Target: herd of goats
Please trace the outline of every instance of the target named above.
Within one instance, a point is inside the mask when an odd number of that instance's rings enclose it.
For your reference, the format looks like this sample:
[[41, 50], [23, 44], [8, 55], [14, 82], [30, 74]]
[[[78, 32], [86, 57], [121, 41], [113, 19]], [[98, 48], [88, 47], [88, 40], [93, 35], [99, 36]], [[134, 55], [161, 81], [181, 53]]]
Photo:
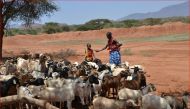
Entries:
[[[188, 109], [188, 105], [189, 93], [185, 92], [179, 96], [175, 96], [171, 94], [167, 93], [163, 93], [160, 95], [155, 94], [156, 89], [155, 84], [147, 83], [146, 78], [146, 73], [142, 65], [131, 65], [127, 62], [122, 63], [121, 65], [117, 66], [113, 64], [103, 64], [100, 59], [96, 59], [92, 62], [88, 62], [84, 61], [80, 63], [77, 62], [73, 63], [69, 62], [68, 60], [56, 61], [52, 59], [48, 56], [44, 54], [37, 54], [26, 58], [21, 57], [9, 59], [1, 66], [0, 71], [0, 86], [1, 98], [13, 95], [16, 95], [20, 97], [29, 97], [39, 99], [46, 100], [53, 105], [61, 109], [65, 108], [69, 109], [76, 108], [81, 106], [81, 109], [91, 108], [94, 109]], [[22, 103], [22, 105], [16, 106], [12, 109], [21, 109], [25, 108], [27, 109], [36, 108], [35, 106], [31, 106], [26, 103]], [[0, 106], [0, 108], [8, 109], [8, 106]], [[76, 103], [76, 107], [72, 106]]]

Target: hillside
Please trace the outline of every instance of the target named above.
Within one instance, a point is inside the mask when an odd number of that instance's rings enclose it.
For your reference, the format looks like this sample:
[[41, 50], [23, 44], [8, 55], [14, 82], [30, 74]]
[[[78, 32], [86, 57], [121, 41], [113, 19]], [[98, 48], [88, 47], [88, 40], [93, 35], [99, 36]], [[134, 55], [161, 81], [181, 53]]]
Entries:
[[189, 16], [189, 4], [190, 3], [187, 2], [183, 3], [175, 5], [170, 6], [163, 8], [160, 10], [156, 12], [141, 13], [137, 13], [131, 14], [125, 17], [119, 19], [117, 19], [121, 21], [123, 20], [132, 19], [136, 19], [140, 20], [138, 19], [154, 18], [164, 18], [168, 17], [183, 16]]

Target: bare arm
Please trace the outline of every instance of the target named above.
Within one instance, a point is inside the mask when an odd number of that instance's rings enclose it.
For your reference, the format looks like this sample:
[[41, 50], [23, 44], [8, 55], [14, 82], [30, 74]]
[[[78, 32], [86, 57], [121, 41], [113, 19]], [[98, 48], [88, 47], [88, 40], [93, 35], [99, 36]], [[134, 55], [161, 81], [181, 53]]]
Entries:
[[99, 52], [104, 50], [108, 47], [108, 43], [105, 47], [100, 50], [96, 50], [96, 52]]
[[122, 46], [122, 44], [116, 40], [114, 40], [116, 44], [117, 48], [118, 47]]

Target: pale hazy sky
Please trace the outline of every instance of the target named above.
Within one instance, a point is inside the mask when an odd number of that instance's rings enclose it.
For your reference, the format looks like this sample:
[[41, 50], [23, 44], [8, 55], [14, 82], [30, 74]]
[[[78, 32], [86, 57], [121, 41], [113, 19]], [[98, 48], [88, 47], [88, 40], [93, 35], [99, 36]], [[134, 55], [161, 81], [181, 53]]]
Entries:
[[42, 17], [40, 22], [38, 23], [43, 23], [52, 21], [55, 22], [70, 24], [82, 24], [90, 20], [100, 18], [104, 18], [112, 20], [116, 20], [130, 14], [137, 13], [144, 13], [157, 11], [164, 7], [171, 5], [182, 3], [188, 0], [90, 0], [92, 1], [86, 0], [54, 0], [54, 1], [57, 5], [59, 9], [59, 10], [51, 15], [51, 17], [46, 16]]

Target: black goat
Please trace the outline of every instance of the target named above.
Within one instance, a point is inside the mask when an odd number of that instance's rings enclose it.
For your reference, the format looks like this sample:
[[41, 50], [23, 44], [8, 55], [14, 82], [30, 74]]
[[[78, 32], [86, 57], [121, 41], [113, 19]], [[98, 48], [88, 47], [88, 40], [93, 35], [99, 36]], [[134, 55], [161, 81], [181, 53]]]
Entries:
[[9, 94], [12, 95], [17, 94], [17, 92], [15, 92], [17, 87], [20, 86], [20, 83], [18, 78], [14, 77], [12, 77], [12, 78], [6, 81], [4, 81], [0, 82], [0, 87], [1, 91], [0, 89], [1, 95], [1, 97], [4, 97], [8, 95], [10, 91], [10, 89], [14, 88], [12, 89], [15, 90], [11, 93]]

